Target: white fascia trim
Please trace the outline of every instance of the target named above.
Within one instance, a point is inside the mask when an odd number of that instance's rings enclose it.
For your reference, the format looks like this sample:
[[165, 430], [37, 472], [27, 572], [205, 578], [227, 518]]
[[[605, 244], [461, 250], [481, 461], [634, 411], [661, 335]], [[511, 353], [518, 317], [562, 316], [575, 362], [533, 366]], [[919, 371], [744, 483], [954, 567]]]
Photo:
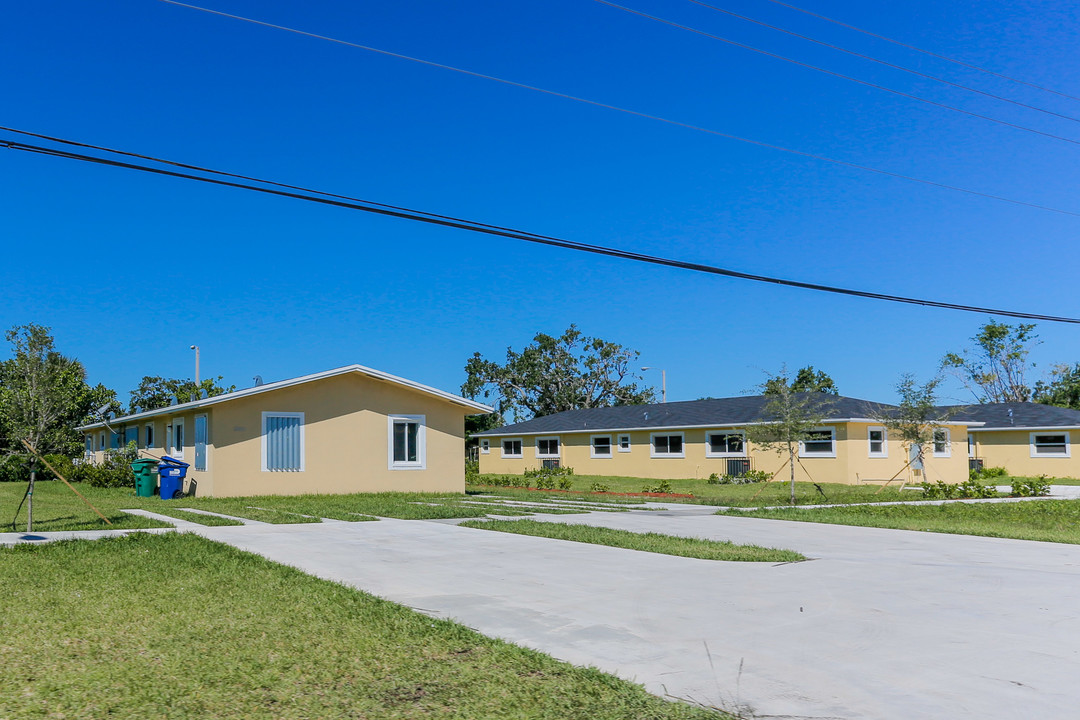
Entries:
[[[249, 396], [350, 373], [356, 373], [418, 391], [476, 411], [469, 414], [488, 414], [496, 412], [492, 407], [413, 381], [360, 365], [356, 364], [296, 378], [274, 382], [213, 397], [152, 410], [122, 417], [109, 421], [110, 425], [146, 418], [179, 413]], [[105, 426], [104, 421], [78, 427], [77, 430], [91, 429]]]
[[[1029, 450], [1031, 458], [1071, 458], [1071, 440], [1069, 431], [1046, 431], [1040, 432], [1036, 431], [1029, 434]], [[1064, 453], [1036, 453], [1035, 437], [1038, 435], [1063, 435], [1065, 440], [1065, 449]]]
[[1080, 430], [1080, 425], [1072, 426], [1019, 426], [983, 428], [972, 429], [968, 432], [1001, 432], [1024, 431], [1051, 432], [1067, 432], [1071, 430]]

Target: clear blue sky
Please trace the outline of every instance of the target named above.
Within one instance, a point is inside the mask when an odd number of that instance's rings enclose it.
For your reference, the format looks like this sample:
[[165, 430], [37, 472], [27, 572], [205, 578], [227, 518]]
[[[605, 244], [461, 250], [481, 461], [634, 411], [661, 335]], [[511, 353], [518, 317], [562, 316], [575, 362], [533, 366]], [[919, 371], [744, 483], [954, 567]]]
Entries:
[[[860, 172], [339, 45], [148, 0], [101, 3], [44, 0], [9, 4], [0, 31], [0, 67], [5, 68], [0, 124], [561, 237], [786, 278], [962, 303], [1077, 317], [1080, 220]], [[52, 326], [60, 349], [83, 360], [91, 379], [127, 393], [143, 375], [192, 376], [194, 343], [202, 347], [202, 370], [245, 388], [257, 373], [269, 382], [356, 362], [456, 392], [474, 350], [496, 360], [540, 331], [557, 334], [570, 325], [641, 351], [641, 364], [667, 369], [669, 400], [742, 394], [784, 363], [827, 370], [844, 394], [890, 402], [900, 372], [930, 376], [945, 351], [962, 349], [987, 317], [787, 289], [637, 264], [177, 180], [0, 149], [1, 327], [34, 322]], [[206, 6], [840, 159], [1080, 212], [1080, 145], [1032, 135], [799, 68], [585, 0], [347, 3], [205, 0]], [[904, 3], [798, 0], [801, 6], [961, 59], [1080, 96], [1080, 12], [1069, 3], [941, 0]], [[633, 0], [633, 7], [848, 74], [1048, 132], [1080, 139], [1080, 123], [1026, 110], [867, 63], [735, 20], [683, 0]], [[761, 0], [716, 0], [721, 6], [901, 64], [1080, 118], [1080, 102], [1017, 86], [867, 38]], [[1080, 360], [1080, 326], [1040, 324], [1039, 368]]]

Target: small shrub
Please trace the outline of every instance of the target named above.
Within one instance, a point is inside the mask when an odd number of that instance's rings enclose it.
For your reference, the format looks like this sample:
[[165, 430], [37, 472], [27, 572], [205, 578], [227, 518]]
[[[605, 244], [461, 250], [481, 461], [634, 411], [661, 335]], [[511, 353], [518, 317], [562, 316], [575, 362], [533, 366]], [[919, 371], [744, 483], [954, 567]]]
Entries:
[[950, 485], [940, 480], [935, 483], [924, 482], [919, 485], [923, 491], [923, 498], [928, 500], [949, 499], [953, 497], [956, 491], [957, 485]]
[[590, 487], [590, 492], [598, 492], [605, 493], [611, 491], [610, 486], [600, 482], [593, 482]]
[[736, 481], [740, 480], [744, 483], [750, 483], [767, 482], [772, 479], [772, 475], [766, 471], [762, 470], [750, 470], [744, 474], [741, 478], [736, 479]]
[[[709, 484], [721, 484], [721, 480], [719, 475], [714, 472], [708, 477], [707, 482]], [[729, 476], [724, 475], [725, 479]]]
[[555, 485], [555, 479], [553, 476], [537, 476], [535, 483], [537, 489], [554, 489]]
[[996, 488], [988, 485], [984, 485], [976, 479], [970, 479], [954, 487], [955, 491], [956, 497], [963, 498], [992, 498], [998, 496]]
[[523, 476], [525, 483], [524, 487], [529, 487], [529, 480], [535, 481], [536, 489], [553, 489], [557, 486], [562, 489], [569, 489], [572, 482], [569, 478], [575, 473], [572, 467], [540, 467], [540, 468], [525, 470]]
[[1008, 475], [1007, 469], [1003, 467], [984, 467], [980, 470], [974, 469], [969, 469], [969, 480], [977, 480], [988, 479], [998, 477], [1004, 477]]
[[642, 493], [654, 493], [667, 494], [673, 492], [672, 486], [668, 480], [661, 480], [659, 483], [653, 486], [645, 485], [642, 489]]
[[558, 480], [558, 485], [559, 489], [564, 490], [572, 490], [573, 481], [568, 477], [564, 476]]
[[465, 480], [466, 484], [479, 484], [481, 481], [479, 475], [479, 461], [466, 460], [465, 465]]
[[1036, 478], [1013, 478], [1011, 485], [1011, 491], [1010, 495], [1013, 497], [1036, 497], [1049, 495], [1050, 491], [1050, 484], [1045, 475], [1042, 475]]

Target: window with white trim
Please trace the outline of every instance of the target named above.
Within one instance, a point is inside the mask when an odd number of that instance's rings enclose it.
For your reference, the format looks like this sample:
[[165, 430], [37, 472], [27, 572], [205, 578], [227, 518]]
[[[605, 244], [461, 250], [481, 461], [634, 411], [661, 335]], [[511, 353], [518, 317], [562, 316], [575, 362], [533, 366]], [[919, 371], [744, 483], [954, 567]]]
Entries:
[[390, 437], [388, 445], [388, 468], [397, 470], [426, 469], [425, 427], [426, 419], [425, 415], [393, 415], [388, 418], [388, 426]]
[[869, 427], [867, 432], [868, 442], [868, 457], [875, 458], [888, 458], [887, 431], [885, 427]]
[[706, 432], [706, 457], [745, 457], [745, 439], [742, 432]]
[[612, 458], [612, 444], [610, 435], [595, 435], [591, 437], [591, 458]]
[[558, 458], [560, 451], [560, 442], [558, 437], [538, 437], [536, 441], [536, 453], [538, 458]]
[[685, 457], [684, 448], [684, 433], [680, 432], [676, 433], [654, 433], [650, 435], [651, 453], [651, 457], [657, 457], [678, 458]]
[[819, 428], [808, 432], [808, 437], [800, 443], [800, 457], [810, 458], [815, 457], [836, 457], [835, 438], [835, 428]]
[[968, 455], [969, 458], [975, 458], [975, 442], [973, 436], [969, 433], [967, 437], [967, 441]]
[[951, 449], [950, 430], [947, 428], [938, 428], [934, 430], [933, 441], [933, 450], [932, 455], [935, 457], [951, 457]]
[[178, 459], [184, 459], [184, 454], [185, 436], [183, 419], [174, 419], [170, 426], [170, 439], [169, 456]]
[[618, 436], [618, 452], [631, 452], [631, 440], [629, 434], [623, 434]]
[[519, 438], [512, 438], [502, 440], [502, 458], [521, 458], [523, 454], [523, 441]]
[[481, 454], [490, 454], [490, 440], [485, 438], [480, 440], [480, 450]]
[[265, 472], [302, 472], [305, 468], [305, 416], [303, 412], [262, 412], [261, 458], [261, 469]]
[[1054, 433], [1032, 432], [1030, 436], [1030, 457], [1056, 457], [1067, 458], [1071, 456], [1070, 437], [1068, 432]]

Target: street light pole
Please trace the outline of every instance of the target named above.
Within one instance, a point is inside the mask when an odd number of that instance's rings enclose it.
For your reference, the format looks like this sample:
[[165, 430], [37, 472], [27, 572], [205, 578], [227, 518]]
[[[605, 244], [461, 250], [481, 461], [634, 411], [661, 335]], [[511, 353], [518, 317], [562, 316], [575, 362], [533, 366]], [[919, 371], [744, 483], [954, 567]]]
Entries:
[[[660, 369], [662, 376], [662, 402], [666, 403], [666, 369]], [[643, 371], [654, 369], [659, 369], [649, 366], [645, 366], [640, 369]]]
[[195, 345], [191, 345], [190, 348], [195, 351], [195, 382], [197, 389], [200, 384], [200, 350], [199, 346]]

